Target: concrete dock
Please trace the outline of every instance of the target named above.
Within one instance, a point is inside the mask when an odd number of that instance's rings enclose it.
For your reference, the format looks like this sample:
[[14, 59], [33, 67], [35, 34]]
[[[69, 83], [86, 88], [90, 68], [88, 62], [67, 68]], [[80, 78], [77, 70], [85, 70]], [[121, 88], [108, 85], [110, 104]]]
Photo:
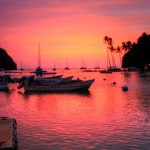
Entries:
[[17, 124], [15, 119], [6, 117], [0, 117], [0, 150], [17, 150]]

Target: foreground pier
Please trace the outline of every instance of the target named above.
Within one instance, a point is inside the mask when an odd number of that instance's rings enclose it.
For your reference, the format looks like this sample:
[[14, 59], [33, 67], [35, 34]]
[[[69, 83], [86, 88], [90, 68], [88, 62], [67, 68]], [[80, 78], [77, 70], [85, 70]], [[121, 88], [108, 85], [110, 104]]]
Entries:
[[17, 150], [17, 124], [15, 119], [6, 117], [0, 117], [0, 150]]

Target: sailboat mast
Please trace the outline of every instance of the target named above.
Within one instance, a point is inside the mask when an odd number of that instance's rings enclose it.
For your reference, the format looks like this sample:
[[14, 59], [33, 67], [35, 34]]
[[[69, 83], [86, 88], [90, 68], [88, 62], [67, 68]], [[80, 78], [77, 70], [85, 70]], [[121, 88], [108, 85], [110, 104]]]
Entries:
[[40, 52], [40, 45], [39, 43], [39, 47], [38, 56], [38, 67], [41, 67], [41, 63]]
[[82, 69], [83, 67], [83, 55], [82, 57]]
[[22, 59], [21, 61], [21, 69], [22, 67]]
[[68, 57], [67, 59], [67, 68], [68, 66]]
[[[107, 49], [107, 70], [110, 66], [111, 67], [110, 59], [109, 55], [108, 46]], [[108, 67], [108, 65], [109, 65], [109, 66]]]

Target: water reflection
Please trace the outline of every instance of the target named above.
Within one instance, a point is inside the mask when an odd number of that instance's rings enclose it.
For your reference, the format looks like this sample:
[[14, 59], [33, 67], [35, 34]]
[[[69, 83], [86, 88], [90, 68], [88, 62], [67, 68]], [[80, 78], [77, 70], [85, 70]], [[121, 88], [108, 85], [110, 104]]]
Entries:
[[[9, 92], [0, 93], [0, 114], [16, 118], [18, 123], [18, 137], [19, 149], [23, 150], [60, 149], [70, 150], [89, 149], [148, 149], [150, 143], [149, 138], [150, 140], [150, 95], [148, 90], [150, 89], [150, 78], [141, 77], [138, 73], [130, 73], [130, 77], [120, 73], [114, 73], [110, 75], [106, 75], [98, 73], [83, 73], [77, 72], [78, 76], [94, 77], [96, 79], [94, 83], [87, 92], [55, 93], [27, 93], [22, 89], [18, 90], [16, 84], [11, 84]], [[124, 85], [128, 85], [129, 89], [127, 92], [123, 92], [121, 88]], [[116, 81], [116, 84], [111, 84]]]
[[77, 91], [63, 92], [30, 92], [24, 91], [26, 92], [18, 91], [18, 95], [19, 94], [26, 97], [26, 96], [35, 95], [40, 95], [38, 96], [43, 95], [51, 95], [55, 94], [60, 95], [65, 94], [70, 95], [74, 95], [85, 96], [90, 97], [91, 95], [90, 91], [88, 90], [84, 91]]
[[138, 73], [139, 77], [145, 78], [150, 77], [150, 72], [140, 72]]

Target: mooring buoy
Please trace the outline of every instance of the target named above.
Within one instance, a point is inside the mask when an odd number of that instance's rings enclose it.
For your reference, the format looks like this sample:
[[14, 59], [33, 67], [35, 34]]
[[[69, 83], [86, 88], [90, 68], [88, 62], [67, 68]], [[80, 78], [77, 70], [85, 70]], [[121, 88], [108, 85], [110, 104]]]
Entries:
[[127, 87], [126, 85], [122, 87], [123, 92], [124, 91], [128, 91], [128, 85]]

